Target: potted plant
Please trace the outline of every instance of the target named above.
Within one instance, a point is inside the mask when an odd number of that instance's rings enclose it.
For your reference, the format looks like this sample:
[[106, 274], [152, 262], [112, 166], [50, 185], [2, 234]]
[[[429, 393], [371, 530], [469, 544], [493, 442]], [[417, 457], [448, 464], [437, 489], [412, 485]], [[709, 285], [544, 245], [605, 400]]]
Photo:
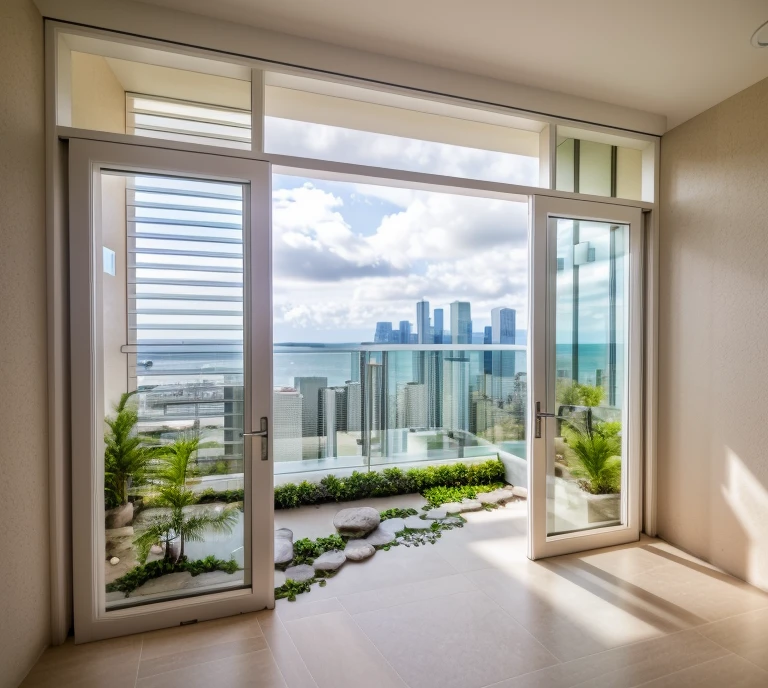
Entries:
[[579, 480], [579, 485], [586, 494], [588, 517], [589, 523], [620, 520], [621, 460], [621, 423], [595, 422], [579, 427], [571, 422], [566, 432], [570, 473]]
[[119, 528], [132, 524], [134, 505], [129, 499], [128, 488], [143, 482], [149, 462], [156, 453], [156, 449], [145, 446], [145, 439], [135, 432], [138, 414], [134, 404], [130, 403], [135, 392], [123, 393], [115, 409], [115, 416], [104, 419], [108, 427], [105, 434], [104, 475], [105, 505], [107, 507], [105, 525], [107, 529]]
[[[134, 541], [137, 548], [140, 563], [144, 564], [153, 545], [161, 543], [164, 549], [164, 560], [177, 562], [185, 560], [185, 541], [201, 541], [206, 530], [230, 534], [238, 519], [236, 503], [213, 511], [207, 507], [197, 507], [197, 496], [188, 486], [188, 479], [193, 473], [191, 464], [199, 446], [199, 438], [182, 436], [178, 438], [159, 455], [155, 466], [148, 478], [160, 489], [152, 502], [163, 509], [160, 514], [149, 518]], [[175, 553], [172, 543], [178, 541], [178, 548]]]

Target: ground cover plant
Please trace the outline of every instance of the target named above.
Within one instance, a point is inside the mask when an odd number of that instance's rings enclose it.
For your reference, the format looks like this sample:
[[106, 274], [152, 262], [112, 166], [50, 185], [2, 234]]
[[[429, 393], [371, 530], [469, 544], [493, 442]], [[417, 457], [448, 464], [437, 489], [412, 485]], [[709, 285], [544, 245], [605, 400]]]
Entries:
[[447, 503], [460, 502], [465, 498], [475, 499], [479, 493], [490, 492], [500, 488], [506, 487], [506, 483], [500, 482], [487, 485], [445, 486], [438, 486], [426, 489], [422, 494], [428, 501], [430, 507], [435, 508]]

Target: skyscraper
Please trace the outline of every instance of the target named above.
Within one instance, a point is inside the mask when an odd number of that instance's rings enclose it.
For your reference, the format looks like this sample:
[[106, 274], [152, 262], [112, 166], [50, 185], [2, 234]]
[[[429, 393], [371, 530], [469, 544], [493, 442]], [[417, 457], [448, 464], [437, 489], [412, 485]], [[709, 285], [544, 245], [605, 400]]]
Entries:
[[444, 327], [443, 316], [444, 312], [443, 309], [434, 309], [434, 334], [433, 339], [435, 344], [443, 344], [443, 337]]
[[455, 301], [450, 304], [451, 328], [451, 344], [470, 344], [472, 340], [471, 306], [469, 302], [465, 302]]
[[273, 454], [275, 462], [292, 461], [302, 461], [302, 396], [296, 389], [288, 387], [279, 387], [274, 389], [273, 396], [273, 426], [272, 430], [273, 442]]
[[416, 382], [409, 382], [398, 386], [397, 403], [397, 426], [403, 428], [424, 428], [428, 426], [428, 392], [427, 385]]
[[346, 387], [326, 387], [319, 392], [319, 428], [324, 440], [322, 455], [325, 458], [332, 458], [338, 456], [338, 432], [346, 432]]
[[442, 402], [443, 426], [449, 430], [469, 431], [469, 358], [449, 357], [443, 360], [443, 377]]
[[327, 377], [296, 377], [294, 380], [294, 386], [303, 397], [302, 410], [302, 437], [319, 437], [319, 397], [321, 389], [328, 387], [328, 382]]
[[[492, 351], [483, 351], [484, 371], [485, 374], [492, 374]], [[486, 326], [484, 329], [484, 337], [483, 344], [493, 344], [492, 335], [492, 326]]]
[[417, 343], [422, 344], [428, 344], [432, 343], [432, 338], [430, 328], [430, 306], [429, 301], [423, 300], [416, 303], [416, 323], [418, 339], [417, 338]]
[[515, 344], [516, 316], [516, 310], [504, 307], [497, 307], [492, 309], [491, 313], [492, 325], [492, 343], [499, 344]]
[[374, 343], [390, 343], [393, 331], [392, 322], [377, 322], [374, 338]]
[[408, 321], [400, 321], [399, 326], [399, 343], [404, 344], [411, 344], [411, 323]]

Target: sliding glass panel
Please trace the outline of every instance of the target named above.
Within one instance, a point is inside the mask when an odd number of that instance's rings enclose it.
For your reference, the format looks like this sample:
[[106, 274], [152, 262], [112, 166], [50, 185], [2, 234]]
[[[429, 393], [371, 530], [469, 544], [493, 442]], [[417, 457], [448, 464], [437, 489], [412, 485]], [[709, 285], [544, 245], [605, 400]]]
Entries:
[[555, 433], [554, 460], [548, 463], [548, 536], [623, 523], [622, 492], [625, 481], [623, 458], [626, 454], [624, 435], [627, 401], [629, 236], [629, 226], [559, 218], [550, 220], [556, 239], [556, 267], [554, 301], [554, 390]]
[[527, 331], [527, 203], [290, 176], [273, 176], [274, 354], [274, 449], [276, 481], [318, 480], [326, 474], [348, 470], [504, 458], [510, 483], [526, 485]]
[[245, 466], [242, 434], [244, 425], [243, 222], [247, 186], [178, 177], [105, 172], [101, 174], [101, 229], [103, 265], [101, 300], [104, 344], [103, 349], [105, 550], [104, 559], [107, 610], [244, 586], [250, 582], [250, 557], [244, 529], [245, 496], [243, 489]]

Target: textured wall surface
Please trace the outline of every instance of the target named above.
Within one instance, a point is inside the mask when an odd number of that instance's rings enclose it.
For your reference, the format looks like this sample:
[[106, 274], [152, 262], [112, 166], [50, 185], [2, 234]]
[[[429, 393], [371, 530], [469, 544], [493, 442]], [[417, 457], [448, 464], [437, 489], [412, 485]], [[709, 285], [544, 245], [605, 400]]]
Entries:
[[47, 452], [46, 357], [46, 262], [45, 223], [43, 22], [31, 0], [1, 0], [0, 5], [0, 485], [3, 491], [0, 500], [0, 687], [17, 686], [50, 639]]
[[80, 128], [119, 133], [125, 133], [126, 104], [125, 92], [105, 59], [101, 56], [75, 52], [71, 52], [71, 78], [72, 126]]
[[658, 452], [659, 474], [659, 535], [768, 591], [768, 324], [768, 83], [766, 79], [664, 135], [661, 148], [660, 338], [659, 423]]

